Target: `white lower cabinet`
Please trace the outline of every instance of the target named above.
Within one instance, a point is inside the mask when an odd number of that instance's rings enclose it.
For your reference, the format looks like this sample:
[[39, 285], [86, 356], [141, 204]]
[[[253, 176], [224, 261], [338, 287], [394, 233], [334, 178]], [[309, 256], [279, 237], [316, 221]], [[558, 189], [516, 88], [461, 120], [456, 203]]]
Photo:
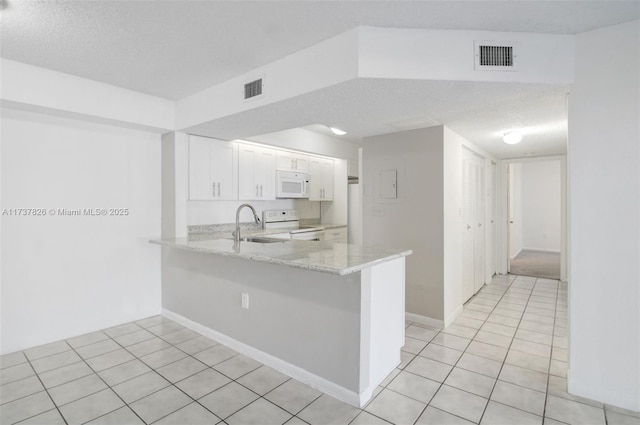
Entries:
[[189, 136], [189, 200], [237, 200], [237, 144], [230, 142], [197, 136]]
[[348, 233], [346, 225], [345, 227], [333, 228], [329, 229], [325, 229], [324, 234], [324, 241], [327, 241], [337, 243], [348, 243]]
[[263, 148], [255, 145], [239, 144], [238, 163], [238, 198], [241, 200], [276, 200], [275, 181], [276, 159], [276, 153], [275, 149]]

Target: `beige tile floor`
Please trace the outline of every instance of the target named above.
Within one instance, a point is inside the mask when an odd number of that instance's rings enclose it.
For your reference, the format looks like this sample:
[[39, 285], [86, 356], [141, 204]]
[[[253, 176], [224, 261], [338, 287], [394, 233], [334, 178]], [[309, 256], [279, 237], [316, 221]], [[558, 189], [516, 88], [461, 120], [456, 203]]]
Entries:
[[577, 424], [640, 425], [640, 414], [615, 408], [569, 395], [566, 391], [567, 345], [567, 286], [554, 280], [500, 275], [470, 301], [454, 324], [441, 331], [414, 323], [407, 323], [402, 363], [378, 388], [372, 401], [363, 410], [352, 407], [175, 323], [159, 316], [2, 356], [0, 360], [0, 424], [218, 424], [389, 424]]

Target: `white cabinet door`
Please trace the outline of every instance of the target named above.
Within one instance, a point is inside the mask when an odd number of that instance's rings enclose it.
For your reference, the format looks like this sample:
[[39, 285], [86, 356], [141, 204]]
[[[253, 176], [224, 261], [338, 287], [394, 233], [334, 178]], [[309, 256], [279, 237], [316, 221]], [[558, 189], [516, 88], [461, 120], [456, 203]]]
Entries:
[[297, 154], [295, 154], [294, 157], [294, 161], [295, 171], [303, 173], [309, 173], [309, 156]]
[[285, 151], [277, 151], [277, 170], [298, 172], [305, 173], [309, 173], [309, 157], [305, 155], [298, 154], [293, 152]]
[[215, 184], [216, 193], [215, 200], [237, 200], [237, 145], [232, 142], [213, 141], [211, 146], [210, 153], [210, 173], [212, 184]]
[[252, 145], [239, 144], [239, 200], [275, 200], [275, 179], [276, 157], [275, 150]]
[[255, 164], [255, 180], [259, 187], [259, 199], [264, 200], [276, 200], [276, 195], [275, 173], [276, 165], [276, 154], [274, 150], [268, 149], [261, 149], [258, 153]]
[[236, 143], [196, 136], [190, 136], [189, 145], [189, 192], [190, 200], [237, 200], [237, 179], [236, 175], [237, 149]]
[[332, 201], [334, 193], [334, 165], [333, 160], [329, 159], [311, 157], [309, 171], [310, 169], [310, 193], [309, 200], [316, 201]]

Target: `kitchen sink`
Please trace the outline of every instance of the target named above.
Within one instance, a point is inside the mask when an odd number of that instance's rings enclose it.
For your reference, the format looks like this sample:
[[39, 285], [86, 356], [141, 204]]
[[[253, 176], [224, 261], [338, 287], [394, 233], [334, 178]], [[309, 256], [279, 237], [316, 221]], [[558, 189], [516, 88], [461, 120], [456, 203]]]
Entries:
[[257, 237], [246, 236], [248, 237], [242, 237], [240, 238], [240, 242], [244, 242], [263, 243], [272, 243], [283, 242], [286, 240], [271, 238], [265, 237], [261, 237], [255, 236]]

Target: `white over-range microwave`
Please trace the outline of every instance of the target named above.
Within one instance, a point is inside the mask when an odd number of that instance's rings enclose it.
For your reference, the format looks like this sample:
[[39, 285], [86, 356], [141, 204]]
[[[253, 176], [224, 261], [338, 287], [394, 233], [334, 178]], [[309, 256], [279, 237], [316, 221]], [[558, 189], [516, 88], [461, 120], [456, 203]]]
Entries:
[[309, 182], [310, 178], [309, 174], [303, 173], [284, 171], [277, 171], [276, 176], [276, 198], [309, 198]]

